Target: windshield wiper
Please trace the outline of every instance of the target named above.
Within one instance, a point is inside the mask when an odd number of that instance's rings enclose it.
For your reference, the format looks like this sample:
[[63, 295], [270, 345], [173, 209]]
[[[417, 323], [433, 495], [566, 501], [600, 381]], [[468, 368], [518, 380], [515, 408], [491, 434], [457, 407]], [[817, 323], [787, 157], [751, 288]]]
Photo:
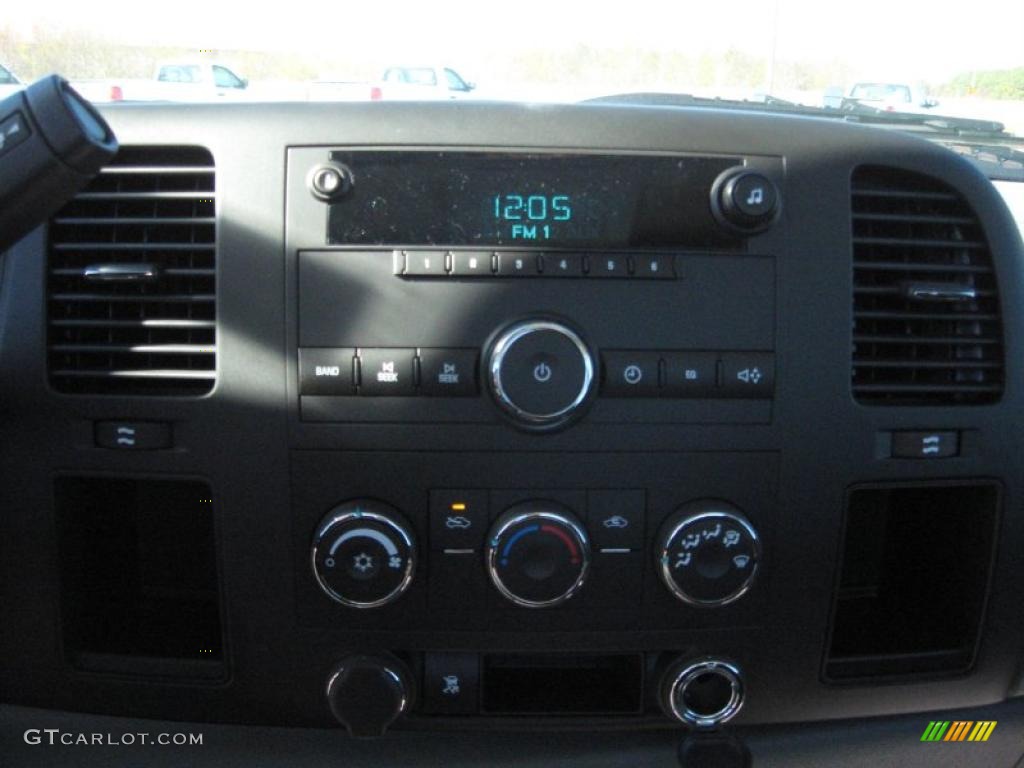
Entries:
[[1005, 125], [1001, 122], [937, 115], [890, 111], [874, 107], [852, 99], [845, 99], [839, 109], [800, 104], [769, 95], [753, 100], [743, 100], [702, 97], [684, 93], [639, 92], [603, 96], [587, 100], [583, 103], [598, 103], [637, 106], [692, 106], [795, 114], [861, 123], [919, 128], [935, 133], [942, 133], [962, 138], [1016, 138], [1005, 132]]
[[615, 104], [629, 106], [672, 106], [676, 107], [689, 106], [729, 108], [771, 112], [806, 112], [806, 114], [818, 114], [822, 109], [806, 106], [768, 95], [758, 99], [744, 100], [696, 96], [686, 93], [636, 92], [601, 96], [588, 99], [581, 103], [594, 104]]
[[628, 106], [697, 107], [764, 112], [839, 120], [917, 133], [962, 155], [975, 164], [991, 179], [1024, 181], [1024, 152], [1016, 148], [1023, 142], [1021, 138], [1006, 132], [1004, 124], [995, 121], [883, 110], [852, 99], [844, 99], [840, 109], [805, 105], [768, 95], [752, 100], [742, 100], [702, 97], [680, 93], [638, 92], [611, 95], [588, 99], [584, 103], [614, 104]]
[[[1005, 131], [1005, 125], [1001, 122], [979, 119], [885, 110], [854, 100], [845, 99], [836, 116], [840, 116], [850, 121], [872, 124], [899, 125], [924, 127], [935, 132], [946, 133], [966, 138], [1004, 138], [1013, 136]], [[823, 108], [822, 112], [834, 112]]]

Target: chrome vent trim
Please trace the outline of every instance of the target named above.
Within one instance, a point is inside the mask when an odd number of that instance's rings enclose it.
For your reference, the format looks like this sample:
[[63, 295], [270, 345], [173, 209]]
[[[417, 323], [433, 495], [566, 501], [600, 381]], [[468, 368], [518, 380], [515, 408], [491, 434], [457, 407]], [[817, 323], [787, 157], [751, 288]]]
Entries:
[[125, 146], [95, 180], [52, 219], [49, 228], [48, 269], [48, 364], [50, 384], [58, 391], [75, 394], [161, 395], [199, 396], [212, 390], [216, 376], [216, 229], [215, 172], [212, 154], [200, 147], [153, 147]]
[[872, 405], [986, 404], [999, 400], [1004, 390], [1004, 349], [997, 280], [989, 247], [979, 220], [961, 194], [934, 178], [886, 167], [861, 166], [852, 175], [853, 321], [852, 383], [855, 400]]

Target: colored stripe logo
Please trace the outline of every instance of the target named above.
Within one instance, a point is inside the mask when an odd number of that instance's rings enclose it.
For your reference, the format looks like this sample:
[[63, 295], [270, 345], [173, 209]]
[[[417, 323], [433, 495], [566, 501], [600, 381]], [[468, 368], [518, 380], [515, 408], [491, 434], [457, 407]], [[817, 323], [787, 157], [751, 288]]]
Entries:
[[997, 725], [997, 721], [930, 721], [920, 739], [923, 742], [962, 742], [966, 741], [977, 742], [984, 742], [988, 740]]

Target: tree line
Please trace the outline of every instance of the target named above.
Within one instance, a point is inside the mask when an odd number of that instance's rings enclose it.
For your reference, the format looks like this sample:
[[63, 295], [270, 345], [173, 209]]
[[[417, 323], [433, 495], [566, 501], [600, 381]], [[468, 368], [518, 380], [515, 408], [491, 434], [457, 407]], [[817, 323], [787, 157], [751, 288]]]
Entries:
[[[708, 90], [733, 88], [754, 92], [814, 91], [848, 84], [857, 70], [844, 60], [817, 62], [780, 59], [770, 73], [768, 59], [733, 49], [720, 53], [699, 53], [626, 47], [610, 49], [580, 45], [571, 48], [506, 51], [496, 50], [474, 62], [474, 70], [463, 74], [482, 83], [508, 83], [576, 86], [615, 89]], [[0, 60], [26, 82], [55, 71], [71, 79], [112, 78], [149, 78], [160, 61], [202, 58], [196, 50], [171, 46], [134, 46], [115, 42], [82, 30], [38, 29], [26, 37], [7, 27], [0, 27]], [[202, 54], [229, 63], [250, 80], [375, 80], [392, 60], [356, 58], [343, 52], [302, 52], [227, 50]], [[1024, 100], [1024, 67], [1014, 69], [963, 73], [944, 83], [929, 83], [932, 92], [938, 95]]]

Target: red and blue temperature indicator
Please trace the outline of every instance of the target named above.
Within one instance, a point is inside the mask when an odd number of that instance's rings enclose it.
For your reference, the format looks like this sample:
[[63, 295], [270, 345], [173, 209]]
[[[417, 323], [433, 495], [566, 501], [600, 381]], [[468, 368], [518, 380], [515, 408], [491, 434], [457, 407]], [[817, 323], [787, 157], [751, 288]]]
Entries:
[[[570, 564], [577, 565], [581, 563], [581, 556], [579, 548], [576, 542], [567, 532], [556, 526], [549, 524], [539, 524], [535, 523], [522, 528], [509, 537], [500, 552], [500, 565], [506, 568], [510, 554], [519, 541], [528, 536], [538, 534], [549, 534], [559, 539], [565, 546], [569, 554]], [[497, 546], [498, 542], [494, 541], [492, 545]]]

